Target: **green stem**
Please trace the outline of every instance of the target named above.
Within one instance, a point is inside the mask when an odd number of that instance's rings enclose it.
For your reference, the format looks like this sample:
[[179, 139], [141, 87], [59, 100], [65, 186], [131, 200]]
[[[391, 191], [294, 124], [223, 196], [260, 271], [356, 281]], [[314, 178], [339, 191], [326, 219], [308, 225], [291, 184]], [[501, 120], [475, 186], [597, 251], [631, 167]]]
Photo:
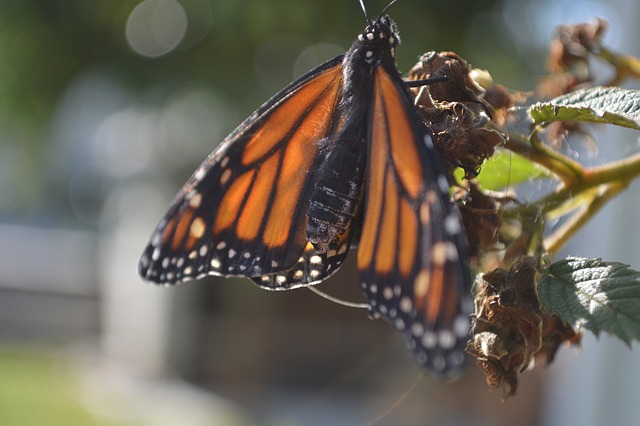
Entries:
[[[544, 246], [550, 254], [554, 254], [610, 200], [622, 191], [636, 178], [640, 175], [640, 154], [636, 154], [628, 158], [603, 165], [585, 169], [578, 163], [554, 151], [539, 141], [536, 130], [532, 135], [530, 145], [523, 142], [524, 137], [516, 137], [510, 136], [506, 147], [511, 150], [546, 168], [558, 176], [565, 183], [554, 191], [532, 203], [503, 210], [503, 219], [519, 219], [522, 223], [538, 220], [556, 209], [565, 208], [571, 209], [570, 201], [580, 196], [587, 195], [589, 201], [584, 203], [584, 207], [577, 210], [564, 225], [555, 231], [545, 239]], [[601, 190], [596, 195], [586, 194], [599, 186]]]
[[614, 52], [603, 46], [601, 46], [594, 52], [594, 55], [614, 66], [616, 70], [616, 75], [608, 85], [611, 86], [618, 85], [628, 78], [633, 78], [640, 79], [640, 59], [637, 58], [630, 55], [625, 55]]
[[581, 164], [563, 155], [544, 144], [539, 138], [539, 133], [543, 127], [541, 126], [537, 126], [531, 135], [530, 140], [531, 144], [535, 149], [555, 162], [563, 165], [563, 166], [567, 172], [563, 177], [563, 182], [564, 180], [566, 185], [568, 179], [572, 183], [582, 180], [583, 168]]
[[640, 153], [625, 159], [594, 167], [584, 170], [582, 180], [582, 184], [590, 187], [602, 184], [616, 181], [627, 182], [631, 181], [640, 175]]
[[617, 182], [607, 185], [603, 185], [603, 191], [598, 195], [588, 204], [583, 208], [577, 212], [562, 226], [556, 230], [544, 240], [544, 246], [547, 252], [552, 256], [571, 238], [599, 211], [613, 198], [623, 191], [628, 186], [629, 182]]
[[547, 147], [535, 137], [536, 142], [529, 142], [524, 135], [514, 133], [510, 133], [505, 145], [506, 148], [542, 166], [560, 178], [567, 186], [572, 184], [580, 175], [582, 171], [580, 164], [554, 151]]

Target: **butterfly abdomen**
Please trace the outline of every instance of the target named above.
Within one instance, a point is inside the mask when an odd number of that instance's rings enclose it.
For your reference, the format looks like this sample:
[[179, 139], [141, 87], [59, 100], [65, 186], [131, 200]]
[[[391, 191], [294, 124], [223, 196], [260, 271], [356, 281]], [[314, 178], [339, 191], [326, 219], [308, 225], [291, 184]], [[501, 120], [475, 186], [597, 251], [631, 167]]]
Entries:
[[336, 140], [336, 146], [324, 161], [317, 172], [317, 177], [311, 197], [307, 214], [308, 220], [306, 231], [308, 240], [317, 246], [328, 248], [331, 243], [336, 242], [336, 238], [350, 227], [358, 213], [361, 197], [366, 155], [364, 149], [352, 145], [364, 145], [364, 140], [353, 141]]

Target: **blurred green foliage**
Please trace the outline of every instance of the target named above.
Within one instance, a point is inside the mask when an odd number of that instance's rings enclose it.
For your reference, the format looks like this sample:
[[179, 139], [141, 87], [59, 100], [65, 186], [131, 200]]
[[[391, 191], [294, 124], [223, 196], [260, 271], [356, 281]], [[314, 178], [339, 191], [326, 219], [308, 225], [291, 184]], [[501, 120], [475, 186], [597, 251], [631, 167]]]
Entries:
[[[244, 0], [240, 1], [184, 0], [180, 2], [188, 13], [189, 27], [186, 36], [177, 50], [158, 58], [147, 58], [137, 55], [128, 47], [125, 37], [126, 20], [140, 0], [20, 0], [0, 0], [0, 124], [6, 133], [7, 128], [36, 137], [49, 119], [59, 98], [74, 79], [86, 73], [105, 72], [135, 91], [156, 90], [155, 96], [170, 92], [188, 84], [198, 84], [217, 89], [227, 96], [247, 100], [250, 109], [269, 95], [255, 90], [255, 75], [253, 59], [262, 42], [277, 36], [294, 36], [302, 45], [323, 42], [336, 44], [347, 48], [365, 23], [357, 1], [331, 0], [320, 2], [303, 2], [292, 0]], [[404, 0], [393, 6], [389, 12], [400, 26], [403, 44], [399, 52], [399, 65], [406, 72], [419, 54], [429, 50], [455, 50], [464, 55], [471, 21], [481, 14], [491, 12], [497, 1], [472, 2], [459, 0], [448, 2]], [[367, 1], [371, 16], [385, 6], [385, 1]], [[481, 36], [492, 40], [491, 25], [487, 25], [487, 33]], [[204, 21], [209, 15], [212, 19], [208, 30]], [[290, 80], [290, 76], [283, 76], [283, 82]]]
[[60, 361], [44, 349], [22, 348], [0, 345], [0, 376], [2, 380], [0, 387], [0, 424], [5, 425], [37, 426], [44, 425], [72, 425], [103, 426], [120, 424], [93, 415], [82, 405], [80, 393], [70, 372], [61, 369]]

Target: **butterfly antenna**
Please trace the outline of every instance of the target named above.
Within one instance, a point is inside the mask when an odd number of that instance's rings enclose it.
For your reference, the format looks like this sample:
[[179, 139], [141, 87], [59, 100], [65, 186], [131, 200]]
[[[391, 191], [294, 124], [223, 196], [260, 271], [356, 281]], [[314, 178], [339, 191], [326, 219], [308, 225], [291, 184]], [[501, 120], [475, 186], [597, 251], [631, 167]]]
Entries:
[[368, 23], [371, 24], [372, 22], [368, 15], [365, 5], [363, 0], [360, 0], [360, 4], [363, 12]]
[[380, 19], [394, 3], [395, 3], [399, 0], [392, 0], [382, 11], [379, 15], [377, 19], [377, 20], [381, 20]]

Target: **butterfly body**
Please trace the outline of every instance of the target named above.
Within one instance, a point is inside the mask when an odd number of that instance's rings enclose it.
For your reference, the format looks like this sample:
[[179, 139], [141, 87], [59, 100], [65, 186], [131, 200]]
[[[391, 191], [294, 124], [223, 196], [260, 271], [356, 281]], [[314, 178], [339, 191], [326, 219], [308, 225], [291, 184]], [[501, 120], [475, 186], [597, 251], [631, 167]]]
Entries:
[[428, 131], [418, 115], [410, 93], [395, 65], [395, 49], [400, 40], [394, 23], [386, 16], [371, 21], [344, 56], [336, 57], [301, 77], [270, 99], [226, 138], [184, 185], [156, 229], [139, 263], [139, 273], [148, 280], [169, 284], [210, 275], [248, 277], [264, 289], [281, 290], [317, 284], [332, 275], [344, 261], [354, 240], [359, 237], [357, 259], [361, 286], [369, 301], [371, 316], [382, 316], [403, 334], [417, 361], [433, 374], [449, 377], [461, 368], [469, 327], [470, 279], [466, 261], [466, 242], [458, 213], [450, 200], [447, 175]]
[[359, 208], [362, 201], [367, 149], [367, 132], [368, 124], [371, 119], [371, 99], [374, 93], [372, 76], [376, 67], [384, 66], [396, 73], [393, 53], [399, 39], [395, 25], [387, 16], [381, 20], [373, 22], [357, 38], [342, 60], [343, 76], [343, 84], [339, 108], [344, 111], [345, 122], [327, 146], [328, 153], [316, 172], [315, 188], [312, 194], [308, 213], [307, 238], [317, 247], [335, 242], [337, 237], [358, 221]]

